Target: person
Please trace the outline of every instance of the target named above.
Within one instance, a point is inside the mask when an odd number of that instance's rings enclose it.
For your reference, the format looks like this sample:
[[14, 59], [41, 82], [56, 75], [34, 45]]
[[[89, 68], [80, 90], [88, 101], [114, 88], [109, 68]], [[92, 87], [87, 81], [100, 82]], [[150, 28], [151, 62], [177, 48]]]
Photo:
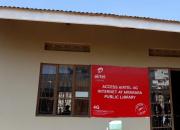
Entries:
[[66, 105], [64, 111], [63, 110], [62, 115], [70, 115], [71, 113], [70, 109], [69, 111], [70, 107], [69, 105]]

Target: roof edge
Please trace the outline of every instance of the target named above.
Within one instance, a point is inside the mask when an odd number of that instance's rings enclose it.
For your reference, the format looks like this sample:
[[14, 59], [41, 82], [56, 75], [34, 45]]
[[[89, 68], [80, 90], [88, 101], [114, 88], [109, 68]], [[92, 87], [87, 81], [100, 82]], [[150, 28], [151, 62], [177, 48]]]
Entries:
[[40, 9], [24, 8], [18, 7], [0, 6], [0, 19], [22, 20], [29, 21], [49, 22], [60, 23], [70, 23], [75, 24], [90, 25], [107, 26], [123, 28], [130, 28], [139, 29], [150, 30], [161, 31], [172, 32], [176, 32], [180, 33], [180, 21], [163, 20], [144, 17], [140, 17], [121, 15], [108, 14], [98, 13], [80, 12], [68, 11], [58, 10]]
[[147, 17], [133, 16], [125, 15], [121, 15], [109, 13], [102, 13], [86, 12], [74, 11], [66, 10], [62, 10], [50, 9], [46, 9], [34, 8], [26, 7], [10, 6], [1, 6], [0, 4], [0, 8], [11, 8], [9, 9], [13, 8], [16, 9], [31, 10], [44, 11], [59, 12], [65, 13], [76, 14], [86, 15], [95, 16], [104, 16], [119, 17], [133, 18], [150, 20], [156, 21], [167, 22], [180, 23], [180, 21], [167, 19], [162, 19]]

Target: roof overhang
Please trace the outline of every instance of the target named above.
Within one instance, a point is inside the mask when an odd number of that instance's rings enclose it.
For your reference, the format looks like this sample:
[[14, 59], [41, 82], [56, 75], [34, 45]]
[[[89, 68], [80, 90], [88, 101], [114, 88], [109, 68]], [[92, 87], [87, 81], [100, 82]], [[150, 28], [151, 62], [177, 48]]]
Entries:
[[33, 21], [47, 22], [62, 23], [69, 23], [76, 24], [91, 25], [110, 26], [114, 27], [127, 28], [141, 29], [150, 30], [164, 31], [171, 32], [176, 32], [180, 33], [180, 22], [178, 21], [161, 20], [157, 19], [139, 17], [123, 16], [112, 15], [104, 14], [88, 13], [61, 11], [44, 10], [36, 9], [17, 8], [15, 7], [0, 7], [0, 19], [20, 20]]

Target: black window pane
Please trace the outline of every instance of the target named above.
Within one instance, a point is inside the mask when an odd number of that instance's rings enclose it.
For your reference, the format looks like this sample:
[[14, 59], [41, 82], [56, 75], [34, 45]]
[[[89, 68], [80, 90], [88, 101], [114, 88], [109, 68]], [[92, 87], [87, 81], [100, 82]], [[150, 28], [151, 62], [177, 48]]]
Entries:
[[76, 80], [75, 78], [76, 81], [76, 85], [75, 83], [76, 89], [77, 90], [81, 91], [85, 91], [89, 90], [90, 80], [90, 66], [76, 66], [76, 67], [75, 71], [76, 70], [75, 74], [76, 76]]
[[[76, 91], [74, 102], [75, 106], [74, 104], [74, 115], [87, 115], [85, 116], [89, 115], [89, 105], [88, 94], [90, 86], [90, 66], [76, 66], [75, 71], [75, 93]], [[85, 97], [83, 95], [82, 97], [79, 95], [86, 93], [87, 93]]]
[[168, 69], [153, 69], [150, 71], [151, 85], [151, 99], [152, 117], [152, 130], [172, 130], [172, 117], [171, 108], [170, 91], [170, 84], [169, 73]]
[[39, 102], [39, 114], [52, 114], [53, 112], [53, 100], [45, 99], [40, 99]]
[[74, 107], [75, 112], [74, 115], [89, 115], [89, 100], [81, 99], [75, 99], [75, 109]]
[[60, 65], [59, 70], [59, 81], [58, 92], [58, 96], [57, 113], [59, 115], [71, 115], [72, 107], [71, 108], [72, 104], [71, 106], [72, 102], [71, 104], [72, 98], [72, 94], [73, 78], [73, 67], [68, 65]]
[[170, 115], [157, 115], [152, 117], [152, 121], [153, 127], [162, 127], [171, 128], [172, 124], [172, 119]]
[[59, 68], [59, 91], [62, 92], [71, 92], [72, 90], [72, 84], [73, 80], [72, 82], [73, 78], [73, 68], [74, 67], [70, 66], [61, 65]]
[[41, 75], [40, 80], [40, 96], [43, 97], [53, 97], [54, 95], [54, 90], [56, 83], [56, 66], [54, 65], [43, 65], [42, 67], [42, 71], [40, 77]]
[[54, 91], [54, 89], [52, 88], [40, 88], [40, 93], [41, 91], [40, 96], [43, 97], [53, 97]]

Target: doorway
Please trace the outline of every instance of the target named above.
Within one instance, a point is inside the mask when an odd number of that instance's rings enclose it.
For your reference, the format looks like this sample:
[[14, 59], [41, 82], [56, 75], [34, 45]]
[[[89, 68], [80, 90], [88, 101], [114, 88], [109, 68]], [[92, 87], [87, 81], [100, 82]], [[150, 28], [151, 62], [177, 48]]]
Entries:
[[173, 107], [174, 119], [174, 126], [175, 130], [180, 130], [180, 122], [179, 124], [180, 120], [180, 70], [171, 70], [171, 78], [172, 94]]

